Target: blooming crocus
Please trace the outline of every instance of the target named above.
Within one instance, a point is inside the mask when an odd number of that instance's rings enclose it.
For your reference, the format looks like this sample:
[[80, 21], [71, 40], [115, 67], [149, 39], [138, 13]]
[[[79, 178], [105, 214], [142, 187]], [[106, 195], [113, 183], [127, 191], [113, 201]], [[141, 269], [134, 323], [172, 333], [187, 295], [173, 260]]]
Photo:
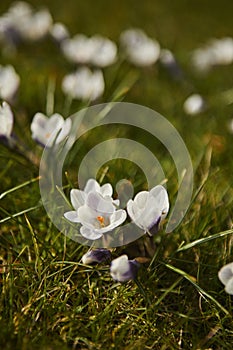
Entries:
[[53, 114], [50, 118], [41, 113], [36, 113], [33, 119], [31, 124], [32, 138], [39, 143], [44, 146], [51, 147], [54, 143], [57, 144], [64, 140], [69, 133], [71, 128], [71, 121], [70, 117], [65, 120], [61, 115], [57, 113]]
[[166, 190], [163, 186], [159, 185], [153, 188], [149, 191], [142, 191], [137, 194], [133, 200], [129, 200], [127, 204], [127, 211], [130, 217], [135, 224], [149, 234], [150, 236], [157, 232], [160, 221], [165, 218], [168, 212], [169, 208], [169, 202], [168, 195]]
[[225, 291], [229, 294], [233, 295], [233, 262], [222, 267], [218, 273], [218, 276], [220, 280], [224, 285], [225, 287]]
[[113, 202], [112, 198], [108, 197], [103, 197], [100, 193], [96, 192], [91, 192], [87, 194], [87, 197], [83, 205], [79, 207], [75, 214], [71, 212], [65, 213], [64, 215], [68, 220], [81, 223], [82, 227], [80, 228], [80, 232], [82, 236], [88, 239], [93, 240], [99, 239], [105, 233], [111, 231], [117, 227], [125, 221], [127, 216], [125, 210], [121, 209], [117, 210]]
[[110, 260], [111, 256], [111, 252], [107, 249], [103, 248], [96, 248], [98, 249], [93, 249], [88, 251], [88, 252], [83, 255], [81, 260], [83, 264], [87, 265], [96, 263], [99, 264], [107, 261]]
[[116, 210], [116, 207], [119, 206], [119, 200], [115, 200], [112, 198], [113, 190], [111, 184], [107, 183], [102, 186], [94, 179], [89, 179], [85, 185], [84, 190], [72, 189], [70, 195], [72, 205], [75, 210], [64, 213], [65, 218], [72, 222], [83, 224], [79, 232], [87, 239], [97, 239], [102, 237], [103, 233], [110, 231], [126, 220], [126, 212], [123, 210]]
[[138, 270], [140, 266], [140, 264], [135, 260], [129, 260], [127, 255], [123, 255], [111, 261], [110, 269], [110, 273], [112, 278], [116, 281], [121, 282], [125, 282], [130, 280], [134, 280], [136, 278]]
[[20, 81], [20, 79], [13, 66], [9, 65], [5, 66], [0, 66], [0, 97], [4, 100], [9, 101], [7, 102], [12, 102], [14, 99], [18, 89]]
[[160, 47], [159, 43], [155, 40], [148, 37], [142, 30], [138, 29], [130, 29], [123, 32], [120, 37], [120, 43], [125, 53], [127, 59], [132, 63], [137, 66], [149, 66], [153, 64], [158, 60], [160, 53]]
[[186, 99], [183, 106], [185, 113], [191, 115], [195, 115], [204, 111], [206, 105], [204, 100], [202, 96], [198, 94], [192, 94]]
[[63, 42], [61, 47], [64, 54], [69, 60], [75, 63], [82, 64], [89, 64], [94, 65], [98, 67], [105, 67], [110, 65], [115, 62], [117, 55], [117, 49], [116, 44], [107, 38], [97, 35], [89, 38], [82, 34], [78, 34], [72, 38], [68, 39]]
[[13, 126], [13, 114], [10, 107], [8, 103], [4, 101], [0, 107], [0, 137], [4, 137], [4, 138], [8, 139], [10, 138]]
[[80, 222], [80, 220], [78, 216], [78, 209], [86, 204], [88, 196], [88, 194], [92, 192], [95, 193], [99, 193], [104, 199], [109, 200], [116, 206], [119, 206], [119, 200], [113, 200], [112, 195], [113, 195], [113, 191], [112, 187], [110, 183], [107, 183], [101, 186], [99, 184], [95, 179], [89, 179], [86, 184], [83, 190], [76, 189], [72, 189], [70, 193], [71, 204], [75, 210], [67, 212], [64, 215], [69, 221], [74, 222]]
[[74, 99], [87, 100], [91, 101], [95, 100], [103, 94], [105, 85], [102, 71], [98, 70], [91, 71], [88, 67], [81, 67], [75, 72], [67, 75], [63, 78], [62, 85], [62, 89], [64, 93]]

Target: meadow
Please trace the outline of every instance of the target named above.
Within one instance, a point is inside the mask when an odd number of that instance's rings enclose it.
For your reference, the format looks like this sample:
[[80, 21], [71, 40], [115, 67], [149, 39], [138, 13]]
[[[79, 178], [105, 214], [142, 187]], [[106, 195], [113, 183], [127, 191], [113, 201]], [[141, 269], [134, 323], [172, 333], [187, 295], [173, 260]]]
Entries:
[[[193, 66], [193, 51], [207, 45], [211, 39], [233, 37], [232, 17], [233, 3], [229, 0], [215, 1], [152, 1], [136, 2], [131, 0], [112, 2], [105, 0], [94, 1], [29, 0], [34, 10], [45, 7], [50, 11], [53, 22], [62, 22], [68, 29], [71, 37], [80, 32], [88, 36], [100, 34], [116, 43], [119, 57], [111, 64], [102, 68], [105, 85], [104, 91], [96, 98], [78, 98], [67, 96], [61, 88], [64, 76], [76, 70], [77, 64], [69, 60], [49, 33], [39, 40], [24, 40], [10, 45], [6, 38], [0, 42], [0, 66], [12, 65], [20, 78], [18, 92], [9, 102], [14, 118], [12, 138], [0, 138], [0, 344], [3, 350], [104, 349], [134, 350], [149, 349], [174, 350], [182, 349], [211, 350], [232, 349], [233, 335], [232, 296], [226, 292], [217, 274], [224, 265], [233, 261], [232, 247], [233, 221], [233, 161], [232, 157], [233, 147], [233, 53], [231, 62], [213, 64], [205, 70]], [[155, 154], [165, 174], [170, 210], [159, 231], [152, 239], [145, 235], [131, 245], [112, 249], [112, 259], [126, 252], [131, 260], [139, 256], [142, 262], [136, 279], [121, 283], [112, 279], [109, 270], [109, 262], [96, 265], [84, 264], [81, 259], [88, 247], [72, 239], [56, 227], [47, 214], [42, 202], [39, 184], [39, 170], [43, 147], [32, 138], [31, 124], [36, 113], [40, 112], [48, 116], [59, 112], [65, 119], [83, 108], [112, 101], [133, 103], [147, 107], [161, 114], [173, 125], [183, 140], [191, 157], [194, 179], [191, 203], [181, 223], [170, 233], [164, 232], [179, 189], [176, 167], [171, 155], [159, 141], [148, 137], [148, 133], [125, 125], [100, 127], [83, 135], [75, 147], [80, 161], [93, 147], [106, 140], [123, 137], [136, 140]], [[174, 54], [172, 64], [158, 57], [155, 63], [141, 66], [130, 62], [121, 53], [119, 38], [122, 32], [131, 28], [138, 28], [159, 42], [161, 48]], [[148, 189], [145, 173], [129, 160], [116, 159], [108, 162], [99, 170], [97, 180], [102, 184], [111, 183], [114, 189], [114, 198], [117, 198], [115, 186], [123, 178], [133, 183], [135, 193]], [[71, 157], [66, 160], [63, 173], [63, 189], [69, 203], [70, 189], [79, 187], [77, 175], [77, 159]], [[201, 95], [203, 104], [193, 113], [184, 108], [184, 103], [191, 94]], [[0, 5], [0, 16], [7, 12], [13, 1], [4, 0]], [[5, 100], [1, 95], [1, 77], [0, 73], [0, 103]]]

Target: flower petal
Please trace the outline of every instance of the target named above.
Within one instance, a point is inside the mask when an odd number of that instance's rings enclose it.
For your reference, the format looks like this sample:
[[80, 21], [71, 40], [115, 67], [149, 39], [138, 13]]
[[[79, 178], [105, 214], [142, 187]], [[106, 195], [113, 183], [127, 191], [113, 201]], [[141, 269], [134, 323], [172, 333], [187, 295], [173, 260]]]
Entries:
[[106, 216], [110, 216], [115, 210], [115, 208], [112, 202], [112, 199], [110, 198], [103, 198], [99, 193], [95, 192], [90, 192], [87, 197], [86, 204], [92, 209], [96, 211], [99, 215]]
[[80, 221], [78, 217], [77, 211], [70, 211], [65, 213], [64, 212], [64, 217], [70, 221], [73, 222], [79, 223]]
[[229, 280], [233, 277], [233, 262], [225, 265], [219, 270], [218, 275], [220, 281], [225, 285], [227, 284]]
[[98, 182], [94, 179], [89, 179], [86, 184], [84, 190], [85, 193], [94, 192], [100, 192], [100, 186]]
[[82, 226], [80, 230], [81, 235], [87, 239], [90, 240], [94, 240], [98, 239], [102, 237], [102, 233], [98, 232], [97, 232], [94, 230], [85, 226]]
[[72, 189], [70, 193], [71, 202], [73, 207], [77, 210], [82, 206], [86, 203], [85, 202], [87, 196], [85, 192], [78, 189]]

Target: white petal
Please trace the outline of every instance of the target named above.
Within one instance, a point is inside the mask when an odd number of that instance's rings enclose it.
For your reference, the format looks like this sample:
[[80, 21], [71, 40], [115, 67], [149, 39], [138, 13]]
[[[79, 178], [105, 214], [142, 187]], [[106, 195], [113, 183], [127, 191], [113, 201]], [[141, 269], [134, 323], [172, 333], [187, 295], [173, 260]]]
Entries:
[[74, 222], [79, 223], [80, 221], [78, 217], [77, 211], [71, 211], [64, 213], [64, 217], [68, 220], [72, 222]]
[[95, 192], [91, 192], [89, 193], [88, 193], [86, 202], [88, 206], [103, 216], [110, 216], [115, 210], [115, 208], [112, 202], [111, 198], [103, 198], [99, 193]]
[[94, 179], [89, 179], [86, 184], [85, 189], [84, 187], [84, 192], [88, 193], [91, 192], [100, 192], [100, 186], [96, 180]]
[[101, 195], [104, 197], [108, 196], [111, 197], [113, 193], [113, 190], [111, 184], [107, 183], [108, 184], [103, 184], [105, 185], [101, 186], [100, 191]]
[[127, 216], [126, 211], [122, 209], [119, 209], [114, 212], [110, 218], [110, 226], [115, 228], [116, 227], [123, 223], [126, 220]]
[[13, 126], [13, 114], [10, 107], [8, 103], [4, 101], [0, 107], [0, 121], [1, 119], [0, 128], [0, 135], [4, 135], [5, 137], [9, 138], [11, 134]]
[[138, 208], [141, 209], [145, 208], [146, 206], [149, 194], [149, 192], [147, 191], [142, 191], [140, 192], [135, 196], [134, 201]]
[[233, 276], [232, 279], [231, 277], [227, 283], [226, 283], [225, 287], [225, 291], [229, 294], [233, 295]]
[[218, 273], [218, 276], [221, 282], [225, 285], [227, 284], [229, 280], [233, 277], [233, 262], [223, 266]]
[[79, 219], [82, 224], [83, 225], [88, 227], [91, 229], [99, 228], [99, 224], [97, 219], [98, 213], [86, 205], [82, 205], [78, 210], [78, 215]]
[[77, 189], [72, 189], [70, 193], [71, 202], [73, 207], [77, 210], [82, 206], [85, 204], [86, 197], [87, 197], [85, 192]]
[[91, 240], [95, 240], [100, 238], [102, 237], [102, 233], [98, 232], [96, 232], [96, 231], [84, 226], [82, 226], [80, 230], [81, 235], [87, 239]]
[[56, 144], [60, 143], [61, 141], [65, 139], [66, 135], [67, 137], [71, 129], [72, 123], [71, 119], [69, 118], [67, 118], [64, 122], [59, 133], [57, 138], [56, 139]]
[[151, 189], [149, 193], [148, 204], [149, 205], [153, 206], [157, 211], [161, 213], [162, 218], [163, 218], [167, 215], [169, 208], [169, 202], [168, 195], [166, 190], [163, 186], [159, 185]]

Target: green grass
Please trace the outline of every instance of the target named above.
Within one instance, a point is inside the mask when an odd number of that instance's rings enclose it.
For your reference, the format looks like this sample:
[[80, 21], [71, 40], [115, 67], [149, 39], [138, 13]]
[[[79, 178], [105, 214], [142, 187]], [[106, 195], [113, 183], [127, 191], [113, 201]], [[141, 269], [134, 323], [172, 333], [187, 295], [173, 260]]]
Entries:
[[[38, 166], [0, 144], [0, 311], [0, 344], [2, 349], [43, 350], [62, 349], [122, 349], [126, 350], [157, 349], [167, 350], [174, 349], [232, 349], [233, 336], [232, 297], [226, 293], [217, 276], [218, 270], [226, 263], [232, 261], [232, 200], [233, 196], [232, 179], [233, 166], [232, 153], [232, 136], [226, 127], [232, 116], [232, 103], [228, 105], [222, 96], [225, 91], [232, 89], [233, 66], [217, 67], [204, 77], [196, 75], [190, 67], [189, 53], [213, 36], [219, 37], [232, 34], [232, 2], [225, 0], [218, 2], [196, 1], [189, 2], [182, 0], [172, 3], [168, 1], [145, 2], [123, 1], [111, 2], [104, 0], [94, 3], [89, 0], [84, 2], [71, 1], [66, 4], [62, 1], [49, 0], [45, 2], [51, 11], [55, 20], [63, 21], [70, 29], [71, 33], [81, 32], [89, 34], [100, 33], [116, 40], [122, 30], [132, 26], [139, 26], [158, 39], [162, 46], [172, 49], [183, 68], [187, 82], [173, 81], [166, 70], [158, 64], [151, 68], [138, 70], [125, 63], [107, 68], [104, 73], [108, 85], [102, 101], [109, 101], [118, 87], [129, 92], [118, 98], [150, 107], [165, 116], [176, 128], [187, 145], [192, 159], [195, 175], [193, 198], [191, 205], [181, 225], [168, 235], [162, 230], [155, 240], [156, 250], [153, 259], [139, 268], [138, 281], [131, 281], [124, 284], [115, 283], [110, 277], [108, 264], [95, 267], [81, 265], [80, 260], [88, 248], [71, 240], [53, 226], [41, 204], [38, 180]], [[75, 100], [68, 110], [67, 103], [60, 89], [62, 76], [74, 68], [65, 61], [51, 41], [20, 46], [16, 56], [8, 57], [0, 54], [2, 64], [12, 63], [22, 79], [17, 103], [13, 107], [16, 119], [14, 130], [34, 155], [34, 160], [39, 160], [42, 150], [31, 140], [29, 126], [34, 113], [46, 110], [48, 84], [55, 81], [55, 110], [67, 116], [81, 108], [82, 104]], [[138, 191], [145, 187], [145, 179], [141, 171], [131, 162], [109, 162], [106, 174], [101, 170], [99, 175], [104, 183], [109, 181], [114, 185], [122, 178], [133, 179]], [[165, 171], [170, 202], [174, 204], [177, 187], [176, 171], [169, 154], [157, 143], [153, 149]], [[182, 108], [185, 98], [193, 91], [201, 93], [208, 102], [208, 110], [195, 117], [186, 116]], [[108, 137], [109, 129], [97, 131], [82, 138], [79, 145], [81, 158], [92, 147]], [[68, 177], [63, 177], [67, 195], [72, 186], [77, 187], [75, 173], [69, 171], [69, 166], [75, 169], [71, 159], [67, 164]], [[112, 128], [111, 134], [118, 137], [128, 135], [133, 138], [135, 134], [133, 130]], [[4, 12], [12, 1], [5, 1], [0, 6], [0, 11]], [[149, 147], [146, 136], [138, 134], [140, 141]], [[116, 249], [112, 256], [118, 256], [122, 249]], [[41, 5], [41, 1], [30, 1], [35, 6]]]

